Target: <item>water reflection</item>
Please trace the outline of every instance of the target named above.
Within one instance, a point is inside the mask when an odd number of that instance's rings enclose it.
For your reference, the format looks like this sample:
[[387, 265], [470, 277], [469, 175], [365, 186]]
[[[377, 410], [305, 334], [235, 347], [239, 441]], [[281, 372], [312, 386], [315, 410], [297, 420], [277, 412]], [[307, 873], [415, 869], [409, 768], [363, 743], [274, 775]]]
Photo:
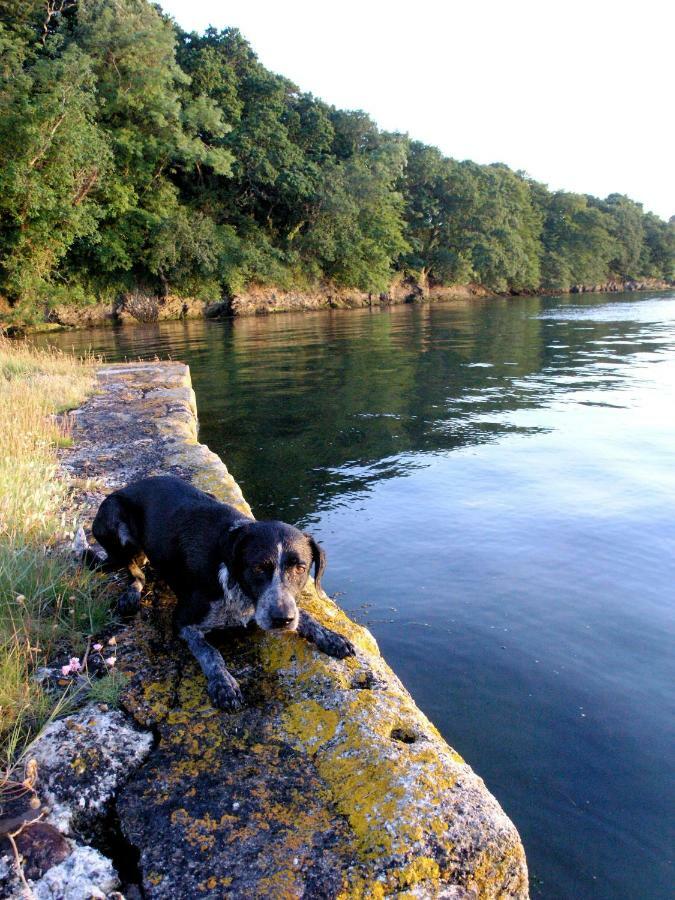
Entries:
[[94, 349], [116, 359], [173, 355], [189, 362], [199, 403], [202, 438], [228, 461], [259, 516], [274, 515], [294, 521], [307, 521], [351, 491], [361, 491], [380, 478], [399, 477], [413, 455], [451, 451], [466, 445], [486, 443], [509, 433], [532, 434], [550, 426], [531, 416], [513, 416], [563, 397], [588, 404], [618, 405], [610, 395], [624, 385], [627, 375], [619, 366], [642, 352], [653, 358], [672, 347], [671, 321], [655, 326], [648, 301], [577, 306], [569, 302], [550, 308], [553, 301], [535, 298], [393, 309], [382, 312], [325, 313], [244, 319], [225, 323], [166, 323], [60, 337], [62, 345], [90, 341]]

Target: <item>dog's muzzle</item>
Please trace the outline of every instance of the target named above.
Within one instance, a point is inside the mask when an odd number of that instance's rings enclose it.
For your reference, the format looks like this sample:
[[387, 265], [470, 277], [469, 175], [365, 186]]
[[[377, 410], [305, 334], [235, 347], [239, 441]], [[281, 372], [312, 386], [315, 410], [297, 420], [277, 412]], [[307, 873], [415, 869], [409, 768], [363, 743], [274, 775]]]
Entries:
[[255, 618], [257, 623], [263, 630], [282, 632], [297, 630], [299, 614], [295, 598], [288, 590], [271, 587], [261, 595], [256, 608]]

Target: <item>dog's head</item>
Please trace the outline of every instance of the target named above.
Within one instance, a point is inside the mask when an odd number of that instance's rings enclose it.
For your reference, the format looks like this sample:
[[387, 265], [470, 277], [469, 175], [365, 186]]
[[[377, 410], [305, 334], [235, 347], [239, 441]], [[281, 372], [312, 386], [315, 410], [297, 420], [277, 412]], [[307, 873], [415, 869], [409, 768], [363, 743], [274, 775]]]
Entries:
[[299, 614], [296, 600], [305, 586], [312, 566], [317, 589], [321, 588], [321, 576], [325, 567], [325, 553], [312, 536], [282, 522], [253, 520], [237, 525], [226, 534], [223, 545], [223, 563], [226, 568], [229, 589], [239, 588], [254, 605], [256, 622], [262, 629], [270, 631], [294, 631], [297, 627]]

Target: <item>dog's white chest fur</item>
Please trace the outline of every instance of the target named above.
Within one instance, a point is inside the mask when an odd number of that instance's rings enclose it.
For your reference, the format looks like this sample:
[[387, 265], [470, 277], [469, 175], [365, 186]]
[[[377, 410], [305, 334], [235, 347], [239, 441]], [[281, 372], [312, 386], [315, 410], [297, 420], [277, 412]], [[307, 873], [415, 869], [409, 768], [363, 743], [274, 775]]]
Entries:
[[218, 575], [223, 591], [222, 599], [215, 600], [211, 603], [207, 615], [197, 627], [204, 632], [221, 628], [246, 626], [254, 617], [255, 611], [253, 603], [246, 597], [237, 585], [232, 590], [228, 586], [229, 573], [225, 565], [221, 565]]

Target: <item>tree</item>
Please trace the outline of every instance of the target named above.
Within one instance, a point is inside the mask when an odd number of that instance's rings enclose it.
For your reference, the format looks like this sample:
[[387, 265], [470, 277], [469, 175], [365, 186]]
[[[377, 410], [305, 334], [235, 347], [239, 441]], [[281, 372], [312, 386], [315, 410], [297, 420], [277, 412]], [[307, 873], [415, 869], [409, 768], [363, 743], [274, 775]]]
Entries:
[[552, 289], [568, 290], [574, 284], [597, 284], [605, 281], [609, 274], [609, 263], [616, 251], [616, 246], [611, 233], [611, 218], [597, 206], [590, 206], [586, 196], [562, 192], [551, 194], [545, 217], [542, 236], [543, 250], [542, 268], [544, 275], [543, 286]]
[[667, 223], [652, 213], [646, 213], [643, 220], [644, 234], [644, 242], [641, 253], [640, 268], [641, 273], [653, 277], [666, 279], [671, 281], [675, 280], [675, 215]]
[[525, 178], [500, 163], [482, 167], [467, 161], [458, 165], [465, 176], [473, 179], [474, 185], [470, 200], [465, 206], [460, 217], [459, 226], [461, 236], [459, 246], [471, 261], [471, 266], [479, 282], [494, 290], [516, 292], [536, 289], [540, 284], [539, 245], [542, 223], [541, 217], [533, 202], [529, 185]]
[[609, 216], [607, 227], [614, 244], [614, 252], [609, 261], [610, 272], [624, 279], [636, 278], [640, 273], [640, 262], [644, 239], [644, 215], [641, 204], [636, 203], [624, 195], [611, 194], [603, 201], [598, 202], [593, 198], [589, 198], [589, 205], [599, 208]]
[[159, 252], [153, 243], [171, 222], [183, 221], [188, 212], [181, 212], [175, 177], [179, 171], [197, 176], [202, 166], [220, 175], [228, 175], [233, 157], [219, 142], [229, 129], [214, 101], [202, 94], [188, 94], [189, 76], [176, 64], [176, 35], [172, 23], [144, 0], [118, 0], [113, 5], [103, 0], [89, 0], [80, 5], [75, 33], [77, 41], [91, 59], [97, 86], [98, 122], [112, 148], [113, 166], [104, 191], [105, 214], [96, 239], [75, 249], [79, 258], [92, 257], [101, 271], [116, 282], [156, 284], [154, 265]]
[[[14, 303], [22, 298], [38, 299], [74, 240], [92, 234], [103, 212], [96, 195], [109, 167], [110, 153], [106, 139], [94, 121], [96, 109], [92, 68], [88, 57], [78, 47], [71, 46], [32, 61], [24, 54], [25, 65], [3, 79], [0, 95], [0, 288]], [[5, 52], [18, 53], [6, 33], [0, 33]]]
[[407, 165], [402, 180], [402, 190], [405, 201], [405, 234], [411, 249], [404, 259], [406, 266], [419, 273], [422, 284], [433, 283], [459, 283], [467, 281], [474, 275], [469, 252], [464, 242], [460, 223], [466, 218], [468, 210], [475, 199], [476, 187], [474, 179], [454, 161], [443, 157], [438, 149], [411, 141], [408, 151]]
[[316, 275], [323, 274], [340, 285], [378, 292], [385, 291], [390, 284], [396, 259], [408, 249], [403, 233], [403, 199], [394, 188], [404, 163], [405, 149], [404, 143], [393, 137], [375, 151], [355, 155], [346, 160], [325, 167], [313, 214], [309, 219], [307, 229], [298, 242], [301, 255], [307, 260], [307, 267], [314, 261]]

